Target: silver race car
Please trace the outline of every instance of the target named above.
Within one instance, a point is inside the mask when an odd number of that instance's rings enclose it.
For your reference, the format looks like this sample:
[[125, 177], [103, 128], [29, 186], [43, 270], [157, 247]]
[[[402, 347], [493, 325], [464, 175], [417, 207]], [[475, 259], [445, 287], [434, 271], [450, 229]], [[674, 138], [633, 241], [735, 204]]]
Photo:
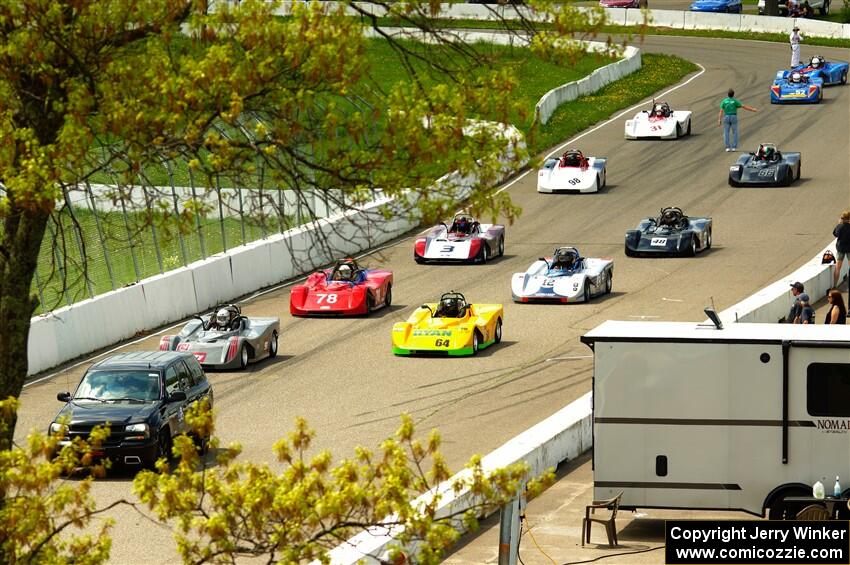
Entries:
[[415, 239], [414, 258], [417, 263], [433, 262], [470, 262], [485, 263], [491, 257], [504, 255], [505, 237], [505, 226], [496, 224], [482, 224], [469, 214], [461, 213], [456, 215], [450, 225], [443, 223], [431, 228]]
[[553, 257], [542, 257], [530, 266], [526, 272], [514, 274], [512, 280], [512, 297], [515, 302], [526, 302], [549, 301], [565, 303], [570, 302], [587, 302], [593, 297], [611, 292], [613, 277], [613, 258], [583, 258], [575, 247], [561, 247], [554, 250]]
[[204, 316], [197, 316], [186, 324], [179, 334], [162, 336], [159, 350], [174, 350], [192, 353], [203, 366], [221, 369], [244, 369], [248, 364], [265, 358], [273, 358], [277, 355], [280, 326], [280, 318], [260, 318], [243, 316], [239, 307], [235, 305], [219, 305], [211, 313]]

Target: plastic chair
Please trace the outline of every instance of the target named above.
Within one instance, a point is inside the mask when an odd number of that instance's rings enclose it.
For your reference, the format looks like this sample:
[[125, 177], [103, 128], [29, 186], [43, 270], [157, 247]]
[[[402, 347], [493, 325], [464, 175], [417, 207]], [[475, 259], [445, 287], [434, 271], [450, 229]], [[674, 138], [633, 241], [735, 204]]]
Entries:
[[[586, 506], [585, 516], [582, 523], [582, 546], [584, 546], [585, 542], [590, 543], [591, 531], [592, 522], [596, 522], [605, 525], [609, 544], [616, 547], [618, 544], [615, 520], [619, 505], [623, 493], [622, 491], [617, 495], [611, 499], [603, 500], [594, 500], [590, 505]], [[591, 518], [596, 509], [611, 509], [611, 516], [607, 518]]]
[[804, 508], [795, 516], [795, 520], [808, 520], [813, 521], [830, 520], [830, 513], [825, 507], [819, 504], [813, 504]]

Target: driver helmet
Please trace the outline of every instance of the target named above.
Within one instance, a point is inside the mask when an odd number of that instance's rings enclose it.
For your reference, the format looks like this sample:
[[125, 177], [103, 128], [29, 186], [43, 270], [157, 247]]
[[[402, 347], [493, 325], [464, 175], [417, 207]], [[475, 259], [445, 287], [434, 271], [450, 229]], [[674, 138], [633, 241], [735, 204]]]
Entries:
[[459, 300], [455, 297], [448, 297], [441, 300], [440, 310], [441, 314], [446, 317], [458, 317], [460, 308]]
[[562, 268], [568, 268], [572, 267], [575, 261], [575, 257], [574, 253], [568, 250], [560, 250], [557, 254], [556, 259], [556, 263]]
[[353, 270], [351, 266], [347, 264], [342, 264], [344, 265], [339, 266], [337, 270], [337, 280], [345, 280], [347, 281], [352, 279], [353, 275]]
[[763, 148], [763, 158], [766, 160], [771, 160], [774, 155], [774, 148], [769, 146]]
[[664, 210], [663, 217], [663, 222], [668, 225], [674, 225], [679, 219], [679, 214], [677, 210], [672, 209]]
[[815, 56], [811, 59], [810, 66], [813, 68], [819, 68], [823, 62], [822, 58], [819, 56]]
[[798, 83], [802, 82], [802, 74], [799, 72], [795, 72], [791, 74], [791, 78], [790, 79], [792, 83]]
[[216, 314], [216, 323], [219, 328], [225, 328], [229, 325], [230, 321], [230, 314], [229, 310], [225, 308], [221, 308]]
[[465, 217], [460, 217], [456, 222], [456, 231], [463, 233], [468, 233], [470, 228], [469, 220]]

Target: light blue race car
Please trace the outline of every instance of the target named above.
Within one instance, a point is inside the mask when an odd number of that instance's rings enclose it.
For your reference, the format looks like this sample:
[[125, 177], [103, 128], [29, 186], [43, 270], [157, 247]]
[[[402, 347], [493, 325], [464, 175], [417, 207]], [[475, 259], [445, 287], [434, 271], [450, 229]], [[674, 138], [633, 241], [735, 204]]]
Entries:
[[847, 62], [837, 61], [827, 61], [823, 56], [817, 55], [810, 59], [808, 63], [800, 65], [790, 70], [778, 71], [776, 79], [786, 78], [794, 72], [799, 72], [805, 76], [812, 78], [820, 78], [825, 86], [833, 85], [846, 84], [848, 77], [848, 69], [850, 66]]
[[694, 0], [690, 7], [690, 11], [700, 12], [742, 13], [742, 0]]
[[771, 104], [798, 103], [820, 103], [823, 97], [823, 80], [816, 77], [809, 77], [798, 71], [794, 71], [781, 78], [777, 72], [777, 77], [771, 87]]

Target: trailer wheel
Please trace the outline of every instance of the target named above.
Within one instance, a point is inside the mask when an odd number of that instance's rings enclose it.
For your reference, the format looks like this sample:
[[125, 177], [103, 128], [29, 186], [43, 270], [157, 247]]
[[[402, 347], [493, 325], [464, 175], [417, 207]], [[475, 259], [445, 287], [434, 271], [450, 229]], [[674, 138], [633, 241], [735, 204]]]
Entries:
[[804, 503], [789, 503], [784, 500], [788, 497], [803, 497], [811, 495], [811, 489], [805, 489], [798, 487], [790, 487], [775, 494], [769, 503], [768, 508], [768, 519], [775, 520], [793, 519], [796, 515], [806, 504]]

